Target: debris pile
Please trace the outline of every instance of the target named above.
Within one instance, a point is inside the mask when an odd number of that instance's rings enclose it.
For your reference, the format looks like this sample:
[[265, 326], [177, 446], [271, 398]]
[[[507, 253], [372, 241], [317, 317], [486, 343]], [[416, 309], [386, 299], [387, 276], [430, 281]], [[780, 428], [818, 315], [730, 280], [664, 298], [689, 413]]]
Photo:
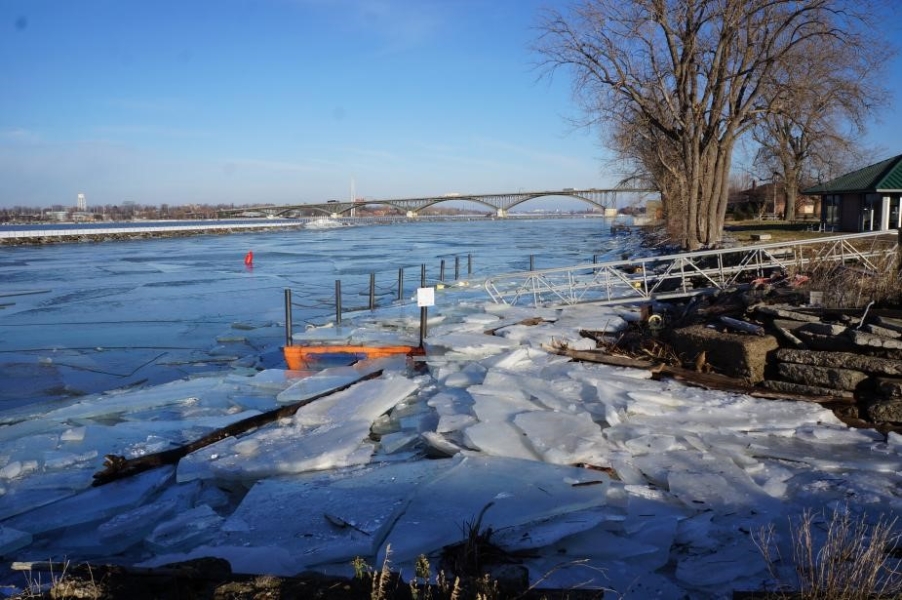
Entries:
[[[630, 331], [615, 338], [600, 336], [595, 339], [608, 354], [627, 356], [663, 375], [668, 375], [709, 388], [732, 389], [759, 396], [818, 402], [829, 407], [850, 426], [875, 427], [885, 432], [902, 430], [902, 311], [882, 309], [830, 309], [798, 302], [803, 295], [801, 289], [785, 294], [774, 294], [748, 289], [697, 298], [687, 305], [665, 305], [652, 312], [649, 308]], [[592, 332], [582, 332], [587, 337], [593, 337]]]

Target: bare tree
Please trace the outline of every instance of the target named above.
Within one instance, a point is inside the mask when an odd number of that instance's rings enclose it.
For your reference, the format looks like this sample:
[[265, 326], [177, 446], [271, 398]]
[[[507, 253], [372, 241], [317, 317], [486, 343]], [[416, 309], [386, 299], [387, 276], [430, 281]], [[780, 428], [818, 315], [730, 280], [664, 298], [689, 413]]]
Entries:
[[866, 117], [886, 105], [887, 94], [879, 73], [892, 53], [891, 48], [878, 37], [869, 42], [867, 52], [857, 53], [820, 40], [810, 44], [813, 50], [793, 56], [792, 67], [781, 72], [785, 79], [772, 84], [774, 100], [771, 111], [759, 119], [752, 133], [754, 139], [760, 145], [756, 161], [760, 169], [782, 179], [786, 197], [785, 220], [795, 219], [799, 188], [811, 181], [807, 171], [856, 151], [860, 135], [864, 133]]
[[[563, 68], [571, 73], [575, 96], [581, 104], [586, 125], [613, 124], [622, 132], [646, 129], [645, 142], [657, 144], [656, 170], [668, 183], [665, 212], [681, 220], [681, 244], [690, 250], [720, 242], [727, 204], [730, 165], [735, 142], [764, 114], [771, 112], [776, 101], [774, 87], [792, 67], [792, 57], [817, 45], [856, 49], [864, 48], [863, 38], [857, 34], [861, 23], [852, 0], [583, 0], [565, 15], [555, 9], [545, 13], [536, 47], [543, 58], [544, 72], [550, 75]], [[649, 148], [644, 148], [635, 159], [648, 167]]]

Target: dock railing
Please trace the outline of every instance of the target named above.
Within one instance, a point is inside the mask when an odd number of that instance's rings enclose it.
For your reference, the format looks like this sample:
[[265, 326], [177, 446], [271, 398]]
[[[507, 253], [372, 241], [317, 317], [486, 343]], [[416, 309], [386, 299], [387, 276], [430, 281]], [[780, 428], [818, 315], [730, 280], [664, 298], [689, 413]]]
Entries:
[[483, 285], [494, 302], [512, 305], [528, 303], [536, 307], [560, 304], [594, 303], [607, 305], [639, 303], [687, 297], [729, 288], [780, 272], [788, 274], [800, 273], [817, 264], [829, 263], [854, 264], [856, 268], [879, 274], [880, 263], [898, 252], [899, 236], [897, 231], [879, 231], [675, 254], [650, 256], [639, 258], [498, 275], [487, 279]]

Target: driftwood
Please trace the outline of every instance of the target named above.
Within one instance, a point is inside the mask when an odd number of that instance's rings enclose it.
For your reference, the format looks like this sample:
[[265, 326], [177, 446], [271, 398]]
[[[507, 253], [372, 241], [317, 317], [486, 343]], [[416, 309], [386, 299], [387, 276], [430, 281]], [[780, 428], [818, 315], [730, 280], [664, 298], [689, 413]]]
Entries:
[[556, 322], [553, 320], [545, 319], [541, 317], [534, 317], [528, 318], [515, 323], [510, 323], [490, 329], [484, 330], [483, 334], [495, 336], [498, 330], [517, 325], [534, 326], [544, 323], [551, 323]]
[[669, 377], [694, 386], [708, 389], [747, 394], [751, 396], [769, 399], [795, 400], [825, 404], [853, 404], [855, 401], [838, 396], [796, 394], [785, 392], [769, 391], [756, 386], [746, 385], [731, 377], [715, 373], [703, 373], [668, 365], [659, 365], [654, 368], [653, 378], [658, 379]]
[[760, 336], [766, 335], [764, 327], [744, 321], [726, 316], [721, 316], [720, 321], [730, 328], [747, 333]]
[[197, 450], [227, 438], [247, 432], [261, 426], [292, 415], [302, 407], [316, 400], [347, 389], [360, 382], [381, 376], [383, 370], [377, 370], [346, 384], [325, 391], [291, 404], [241, 420], [216, 430], [194, 441], [178, 447], [129, 459], [118, 455], [106, 455], [104, 462], [104, 469], [94, 474], [92, 486], [99, 486], [165, 465], [176, 464], [183, 457]]
[[650, 361], [617, 355], [613, 355], [601, 350], [577, 350], [561, 347], [543, 345], [543, 349], [552, 353], [582, 361], [604, 364], [612, 366], [648, 369], [654, 368], [657, 364]]

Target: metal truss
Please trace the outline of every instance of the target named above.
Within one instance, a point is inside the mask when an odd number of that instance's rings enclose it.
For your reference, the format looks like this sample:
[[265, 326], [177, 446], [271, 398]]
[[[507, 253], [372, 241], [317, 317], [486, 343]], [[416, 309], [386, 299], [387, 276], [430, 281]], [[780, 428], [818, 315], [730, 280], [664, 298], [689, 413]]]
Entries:
[[483, 286], [494, 302], [512, 305], [528, 302], [534, 306], [552, 306], [558, 304], [594, 303], [607, 305], [640, 303], [685, 297], [736, 287], [779, 272], [789, 275], [824, 265], [852, 265], [863, 272], [878, 274], [887, 259], [894, 259], [898, 250], [898, 231], [882, 231], [724, 249], [668, 255], [506, 274], [488, 278]]

